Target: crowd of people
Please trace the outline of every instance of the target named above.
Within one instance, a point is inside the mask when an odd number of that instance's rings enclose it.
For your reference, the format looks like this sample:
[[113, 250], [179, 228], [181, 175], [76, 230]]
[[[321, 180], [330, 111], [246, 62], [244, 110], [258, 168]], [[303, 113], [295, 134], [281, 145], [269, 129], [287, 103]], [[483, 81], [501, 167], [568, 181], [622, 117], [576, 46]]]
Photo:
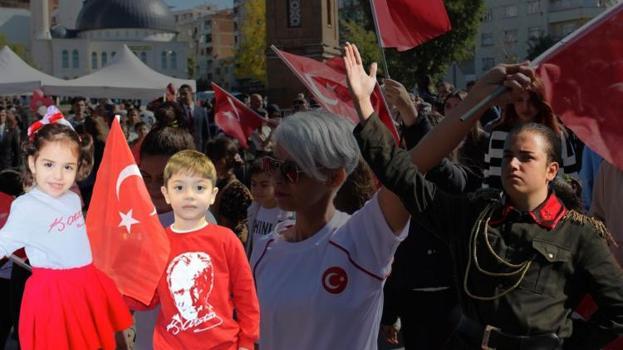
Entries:
[[[411, 92], [397, 80], [382, 80], [383, 91], [401, 136], [399, 141], [394, 140], [373, 109], [370, 97], [377, 81], [375, 64], [366, 72], [355, 45], [346, 44], [344, 58], [351, 95], [361, 121], [355, 128], [348, 119], [324, 111], [300, 93], [287, 111], [255, 93], [242, 100], [267, 121], [251, 135], [248, 149], [243, 149], [215, 125], [213, 101], [196, 101], [189, 85], [142, 108], [127, 100], [117, 104], [74, 97], [65, 118], [28, 127], [43, 115], [29, 114], [17, 98], [0, 109], [0, 203], [9, 215], [0, 219], [0, 256], [14, 257], [0, 261], [0, 303], [6, 312], [0, 313], [0, 345], [13, 336], [24, 349], [152, 349], [208, 348], [213, 349], [377, 349], [379, 341], [412, 349], [602, 349], [623, 333], [623, 275], [619, 242], [623, 229], [615, 206], [623, 191], [623, 173], [590, 150], [562, 124], [545, 99], [543, 84], [527, 65], [498, 65], [464, 90], [424, 76]], [[122, 128], [172, 248], [166, 268], [149, 305], [119, 294], [108, 277], [93, 266], [83, 216], [87, 212], [113, 116], [120, 115]], [[459, 118], [501, 85], [509, 90], [464, 121]], [[26, 261], [32, 266], [32, 273], [14, 261]], [[589, 314], [580, 309], [586, 305], [593, 305]]]

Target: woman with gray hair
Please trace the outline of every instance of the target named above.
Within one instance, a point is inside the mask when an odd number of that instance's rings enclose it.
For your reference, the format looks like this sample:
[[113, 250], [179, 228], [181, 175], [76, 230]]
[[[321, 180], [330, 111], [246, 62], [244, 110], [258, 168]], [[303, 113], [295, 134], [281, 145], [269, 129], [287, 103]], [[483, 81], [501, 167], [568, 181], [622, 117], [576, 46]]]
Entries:
[[280, 209], [296, 212], [296, 222], [282, 222], [260, 245], [251, 260], [261, 308], [260, 349], [375, 349], [381, 315], [383, 286], [390, 269], [393, 255], [399, 243], [407, 236], [409, 216], [402, 204], [394, 194], [383, 187], [358, 211], [351, 216], [335, 209], [333, 202], [335, 195], [351, 171], [356, 167], [360, 154], [352, 132], [353, 127], [346, 119], [315, 110], [298, 113], [284, 120], [274, 132], [275, 158], [264, 158], [264, 166], [271, 170], [275, 179], [275, 193]]

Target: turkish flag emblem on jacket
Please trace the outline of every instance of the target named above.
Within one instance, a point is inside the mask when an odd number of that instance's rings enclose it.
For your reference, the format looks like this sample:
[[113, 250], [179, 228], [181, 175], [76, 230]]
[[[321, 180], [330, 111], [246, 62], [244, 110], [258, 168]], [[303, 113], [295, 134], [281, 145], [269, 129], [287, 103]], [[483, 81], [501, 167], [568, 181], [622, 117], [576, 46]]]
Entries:
[[117, 118], [115, 118], [108, 136], [101, 164], [98, 171], [86, 222], [95, 265], [113, 279], [122, 294], [147, 304], [151, 301], [166, 265], [170, 249], [169, 242], [164, 229], [160, 223], [156, 211], [128, 145]]

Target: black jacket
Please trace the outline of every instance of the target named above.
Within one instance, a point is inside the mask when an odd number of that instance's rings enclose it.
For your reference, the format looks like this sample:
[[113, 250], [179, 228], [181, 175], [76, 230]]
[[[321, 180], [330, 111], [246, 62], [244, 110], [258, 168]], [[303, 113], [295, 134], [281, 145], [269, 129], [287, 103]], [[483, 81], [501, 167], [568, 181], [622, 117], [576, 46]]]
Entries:
[[[543, 216], [537, 224], [534, 217], [525, 213], [513, 213], [501, 216], [499, 222], [482, 226], [488, 231], [480, 236], [487, 238], [495, 254], [515, 263], [531, 261], [522, 277], [491, 277], [479, 272], [474, 266], [472, 256], [477, 256], [481, 266], [490, 271], [509, 272], [491, 254], [480, 255], [488, 249], [483, 242], [483, 238], [474, 245], [470, 239], [475, 224], [485, 208], [493, 211], [489, 218], [499, 218], [505, 207], [499, 196], [489, 194], [462, 196], [448, 195], [426, 179], [412, 162], [407, 151], [398, 148], [378, 117], [374, 116], [354, 130], [364, 158], [384, 185], [399, 196], [413, 217], [411, 222], [427, 227], [448, 245], [454, 263], [455, 279], [469, 288], [461, 288], [459, 301], [464, 314], [480, 323], [494, 326], [509, 334], [524, 335], [555, 333], [564, 340], [564, 349], [599, 349], [623, 333], [623, 272], [611, 253], [603, 236], [603, 226], [573, 211], [566, 212], [549, 228], [543, 226]], [[598, 311], [586, 323], [572, 320], [571, 315], [585, 294], [590, 294], [598, 306]], [[484, 296], [498, 294], [511, 288], [509, 292], [492, 301], [480, 300], [468, 294]], [[474, 253], [474, 246], [481, 253]], [[512, 288], [518, 282], [518, 288]]]

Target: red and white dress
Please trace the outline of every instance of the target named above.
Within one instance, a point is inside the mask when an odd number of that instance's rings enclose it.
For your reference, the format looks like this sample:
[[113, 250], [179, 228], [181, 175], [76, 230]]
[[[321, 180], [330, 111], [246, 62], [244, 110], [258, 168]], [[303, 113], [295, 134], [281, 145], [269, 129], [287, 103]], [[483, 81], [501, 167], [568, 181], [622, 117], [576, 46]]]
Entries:
[[32, 275], [27, 281], [24, 293], [19, 325], [20, 344], [22, 349], [115, 349], [115, 332], [131, 327], [132, 318], [126, 305], [112, 280], [94, 267], [79, 196], [69, 191], [57, 199], [35, 188], [14, 201], [6, 224], [0, 231], [0, 256], [6, 256], [23, 247], [33, 267]]

